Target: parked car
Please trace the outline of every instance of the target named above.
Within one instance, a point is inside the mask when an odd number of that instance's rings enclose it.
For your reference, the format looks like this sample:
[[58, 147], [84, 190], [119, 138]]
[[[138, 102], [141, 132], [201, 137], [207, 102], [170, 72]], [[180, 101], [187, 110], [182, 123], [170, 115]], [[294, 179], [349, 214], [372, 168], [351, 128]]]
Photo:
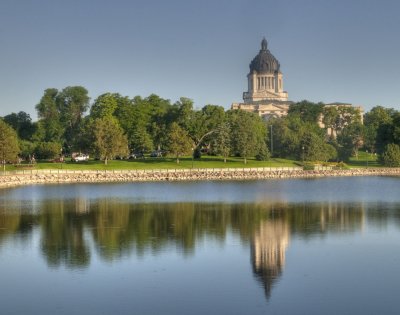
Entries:
[[143, 158], [145, 157], [143, 153], [139, 152], [135, 153], [131, 153], [128, 157], [128, 159], [132, 159]]
[[71, 160], [75, 162], [86, 161], [90, 160], [89, 159], [89, 155], [83, 154], [78, 154], [76, 155], [72, 155]]
[[163, 151], [159, 150], [151, 152], [150, 157], [162, 157], [163, 155]]

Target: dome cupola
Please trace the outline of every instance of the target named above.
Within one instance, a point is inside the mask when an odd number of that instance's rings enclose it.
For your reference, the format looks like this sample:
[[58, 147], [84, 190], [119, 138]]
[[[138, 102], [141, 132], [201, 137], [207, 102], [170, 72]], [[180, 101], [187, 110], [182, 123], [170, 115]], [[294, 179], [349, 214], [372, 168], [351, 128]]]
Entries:
[[261, 49], [251, 62], [250, 65], [250, 73], [254, 72], [254, 71], [260, 74], [263, 73], [269, 73], [271, 74], [280, 72], [280, 65], [278, 61], [270, 52], [267, 48], [268, 44], [266, 39], [264, 37], [261, 43]]

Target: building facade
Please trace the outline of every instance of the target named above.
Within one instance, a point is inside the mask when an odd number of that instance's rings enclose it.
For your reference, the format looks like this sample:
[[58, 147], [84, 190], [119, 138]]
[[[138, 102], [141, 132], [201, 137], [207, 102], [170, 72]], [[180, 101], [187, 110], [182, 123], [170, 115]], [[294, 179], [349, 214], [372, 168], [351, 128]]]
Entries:
[[[258, 54], [254, 57], [249, 66], [250, 70], [247, 76], [248, 84], [248, 90], [243, 93], [243, 103], [233, 103], [231, 106], [232, 109], [238, 109], [256, 113], [265, 119], [273, 117], [281, 117], [287, 115], [290, 105], [294, 103], [288, 100], [288, 92], [284, 91], [283, 79], [283, 75], [280, 68], [280, 62], [270, 53], [267, 41], [264, 37], [261, 43], [261, 48]], [[362, 120], [363, 108], [360, 106], [356, 106], [346, 103], [331, 103], [324, 106], [341, 107], [355, 107], [359, 112]], [[322, 116], [319, 126], [324, 127], [322, 123]]]
[[288, 94], [283, 87], [283, 75], [280, 69], [280, 63], [272, 54], [269, 50], [267, 40], [264, 38], [261, 43], [261, 48], [258, 54], [254, 57], [249, 66], [250, 70], [247, 76], [248, 84], [248, 91], [243, 93], [243, 103], [233, 103], [231, 108], [254, 112], [265, 118], [274, 117], [280, 117], [287, 114], [289, 107], [292, 102], [288, 101]]

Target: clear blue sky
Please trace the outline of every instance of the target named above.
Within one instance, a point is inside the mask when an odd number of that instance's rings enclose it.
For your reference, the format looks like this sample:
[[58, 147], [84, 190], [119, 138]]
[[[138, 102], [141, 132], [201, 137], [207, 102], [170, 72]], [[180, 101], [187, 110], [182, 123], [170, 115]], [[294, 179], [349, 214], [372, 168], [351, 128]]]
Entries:
[[105, 92], [117, 92], [130, 97], [155, 93], [174, 102], [181, 96], [191, 97], [198, 108], [206, 104], [218, 104], [228, 108], [232, 102], [242, 101], [242, 92], [246, 90], [248, 67], [251, 60], [259, 51], [262, 37], [267, 37], [270, 50], [281, 63], [285, 86], [292, 101], [306, 100], [329, 102], [337, 101], [363, 105], [366, 110], [378, 104], [400, 109], [400, 1], [380, 0], [291, 0], [167, 0], [67, 0], [0, 0], [0, 116], [24, 110], [36, 119], [35, 107], [47, 87], [61, 88], [79, 84], [87, 88], [92, 99]]

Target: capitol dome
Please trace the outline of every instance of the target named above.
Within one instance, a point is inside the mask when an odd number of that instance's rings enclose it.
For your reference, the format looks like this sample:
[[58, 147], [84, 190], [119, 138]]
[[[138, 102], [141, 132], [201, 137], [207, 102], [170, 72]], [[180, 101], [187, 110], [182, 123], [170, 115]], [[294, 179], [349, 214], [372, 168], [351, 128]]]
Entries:
[[280, 65], [278, 61], [270, 52], [267, 48], [267, 41], [264, 37], [261, 43], [261, 49], [251, 62], [250, 65], [250, 73], [254, 72], [254, 71], [260, 74], [263, 73], [271, 73], [271, 74], [280, 72]]

